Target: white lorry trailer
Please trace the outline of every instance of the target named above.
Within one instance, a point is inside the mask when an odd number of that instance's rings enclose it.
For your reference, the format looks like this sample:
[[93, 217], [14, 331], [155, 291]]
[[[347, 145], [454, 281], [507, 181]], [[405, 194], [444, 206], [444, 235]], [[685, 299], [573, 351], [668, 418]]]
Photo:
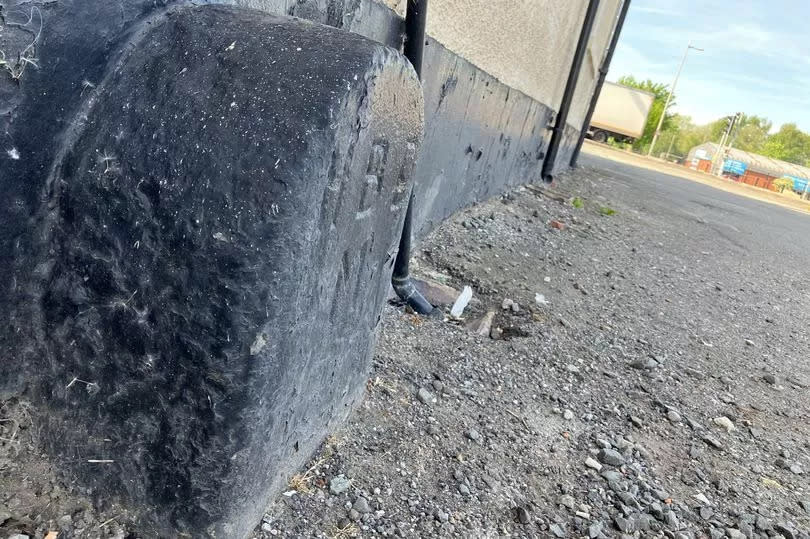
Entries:
[[604, 143], [611, 136], [617, 141], [630, 142], [642, 135], [655, 96], [649, 92], [609, 82], [605, 82], [600, 94], [588, 131], [587, 136], [597, 142]]

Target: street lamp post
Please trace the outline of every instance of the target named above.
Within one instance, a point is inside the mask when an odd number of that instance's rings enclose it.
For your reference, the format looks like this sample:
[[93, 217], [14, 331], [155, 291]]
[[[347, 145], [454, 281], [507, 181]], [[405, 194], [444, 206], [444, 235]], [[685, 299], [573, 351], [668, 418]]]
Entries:
[[665, 160], [669, 161], [670, 155], [675, 141], [677, 137], [677, 133], [674, 133], [670, 141], [670, 142], [666, 155]]
[[648, 156], [651, 156], [660, 133], [667, 109], [671, 100], [680, 75], [690, 49], [693, 49], [702, 52], [703, 49], [693, 46], [690, 41], [687, 47], [677, 72], [666, 101], [654, 135], [648, 152]]

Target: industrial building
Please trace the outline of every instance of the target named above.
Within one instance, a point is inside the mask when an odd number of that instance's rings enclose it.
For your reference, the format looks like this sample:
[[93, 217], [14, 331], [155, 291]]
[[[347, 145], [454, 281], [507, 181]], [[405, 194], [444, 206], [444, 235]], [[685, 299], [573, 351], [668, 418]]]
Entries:
[[[773, 185], [774, 180], [787, 177], [793, 180], [795, 191], [803, 192], [810, 178], [810, 168], [795, 164], [732, 148], [725, 148], [723, 159], [724, 163], [723, 175], [754, 186], [775, 191], [779, 190]], [[710, 172], [715, 154], [718, 148], [718, 143], [707, 142], [691, 149], [684, 165], [698, 171]]]

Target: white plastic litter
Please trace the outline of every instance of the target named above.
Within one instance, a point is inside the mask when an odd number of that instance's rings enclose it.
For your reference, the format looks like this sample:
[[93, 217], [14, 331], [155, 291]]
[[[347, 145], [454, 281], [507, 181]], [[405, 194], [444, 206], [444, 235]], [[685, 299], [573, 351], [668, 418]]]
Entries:
[[736, 429], [733, 423], [729, 418], [725, 416], [714, 418], [714, 423], [718, 426], [724, 429], [729, 432], [736, 430]]
[[549, 303], [546, 299], [544, 295], [540, 293], [536, 293], [535, 298], [536, 303], [539, 305], [548, 305]]
[[469, 286], [465, 286], [454, 303], [451, 309], [450, 313], [453, 317], [458, 318], [462, 315], [464, 310], [472, 298], [472, 290]]
[[585, 466], [586, 466], [593, 469], [599, 472], [602, 468], [602, 464], [590, 457], [588, 457], [585, 461]]
[[701, 493], [699, 493], [692, 496], [705, 507], [706, 506], [711, 506], [712, 504], [711, 503], [705, 495]]

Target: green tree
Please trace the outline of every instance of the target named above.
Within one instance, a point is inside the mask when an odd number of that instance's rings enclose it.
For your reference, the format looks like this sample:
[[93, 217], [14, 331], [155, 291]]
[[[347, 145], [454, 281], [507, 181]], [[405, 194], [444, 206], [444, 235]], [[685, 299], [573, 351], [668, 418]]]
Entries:
[[810, 136], [798, 129], [796, 125], [792, 123], [788, 123], [782, 125], [779, 131], [768, 137], [762, 148], [762, 154], [769, 157], [801, 165], [810, 165]]
[[680, 137], [681, 143], [679, 147], [680, 155], [687, 155], [692, 148], [712, 140], [710, 130], [708, 125], [698, 126], [693, 124], [683, 131]]
[[668, 126], [664, 130], [663, 128], [656, 145], [657, 153], [669, 151], [670, 156], [684, 157], [692, 147], [702, 143], [702, 134], [698, 132], [699, 128], [693, 124], [689, 116], [674, 114], [668, 120]]
[[[810, 135], [800, 131], [794, 123], [784, 124], [777, 133], [769, 134], [773, 126], [771, 121], [762, 116], [742, 114], [731, 135], [730, 145], [735, 148], [810, 167]], [[660, 135], [656, 148], [656, 154], [663, 153], [670, 149], [672, 155], [683, 157], [694, 147], [709, 141], [718, 143], [727, 127], [727, 118], [725, 117], [701, 126], [694, 125], [689, 117], [667, 112], [664, 118]], [[648, 80], [641, 80], [629, 75], [620, 78], [617, 83], [650, 92], [655, 96], [642, 136], [633, 143], [633, 150], [640, 152], [647, 152], [663, 110], [669, 91], [668, 85]], [[669, 106], [675, 105], [674, 96]]]
[[[772, 127], [772, 123], [766, 118], [753, 115], [742, 114], [735, 126], [729, 143], [735, 148], [745, 151], [755, 153], [761, 153], [765, 143], [768, 137], [768, 133]], [[709, 140], [716, 142], [720, 141], [724, 132], [727, 128], [727, 119], [724, 117], [708, 124]]]
[[728, 125], [727, 121], [727, 117], [723, 117], [712, 122], [706, 125], [707, 131], [708, 136], [710, 141], [719, 143], [725, 130], [726, 130]]
[[674, 114], [664, 123], [668, 125], [662, 131], [655, 149], [657, 154], [663, 153], [670, 149], [670, 156], [685, 157], [691, 149], [706, 142], [713, 140], [713, 123], [700, 126], [694, 124], [689, 116]]
[[766, 118], [753, 115], [743, 114], [732, 136], [732, 145], [741, 150], [753, 153], [761, 153], [768, 138], [768, 134], [772, 127], [772, 123]]
[[[664, 111], [664, 107], [669, 91], [668, 85], [654, 82], [649, 79], [645, 80], [638, 80], [629, 75], [619, 78], [618, 83], [626, 86], [643, 90], [652, 93], [655, 97], [648, 116], [643, 135], [634, 142], [633, 147], [636, 151], [642, 151], [649, 147], [658, 123]], [[672, 115], [668, 114], [664, 116], [664, 122], [662, 126], [662, 132], [673, 128]], [[671, 107], [676, 103], [674, 94], [669, 105]], [[667, 151], [665, 147], [663, 151]]]

